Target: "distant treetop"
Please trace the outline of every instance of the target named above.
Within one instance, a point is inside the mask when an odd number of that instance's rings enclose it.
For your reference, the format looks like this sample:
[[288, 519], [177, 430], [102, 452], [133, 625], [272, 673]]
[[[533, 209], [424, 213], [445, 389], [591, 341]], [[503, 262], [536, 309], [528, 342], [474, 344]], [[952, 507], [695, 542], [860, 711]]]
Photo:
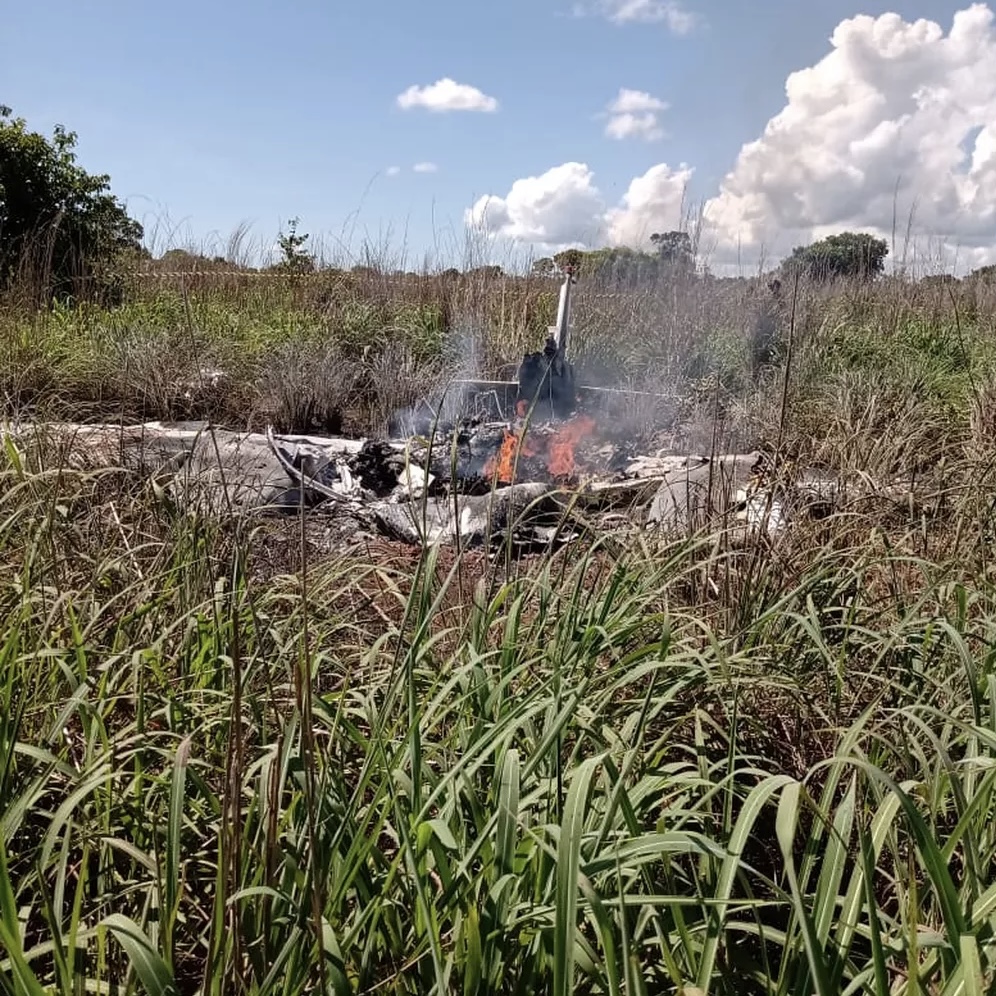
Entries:
[[798, 269], [813, 280], [825, 280], [837, 277], [852, 277], [868, 279], [878, 276], [884, 271], [884, 263], [889, 251], [887, 241], [865, 233], [843, 232], [823, 239], [803, 247], [796, 247], [782, 266], [788, 272]]
[[607, 247], [587, 251], [575, 248], [564, 250], [549, 257], [541, 257], [532, 262], [531, 273], [535, 276], [554, 276], [569, 270], [583, 277], [597, 277], [615, 282], [632, 283], [651, 277], [688, 275], [695, 273], [695, 256], [691, 236], [686, 232], [673, 231], [650, 235], [651, 251], [623, 246]]

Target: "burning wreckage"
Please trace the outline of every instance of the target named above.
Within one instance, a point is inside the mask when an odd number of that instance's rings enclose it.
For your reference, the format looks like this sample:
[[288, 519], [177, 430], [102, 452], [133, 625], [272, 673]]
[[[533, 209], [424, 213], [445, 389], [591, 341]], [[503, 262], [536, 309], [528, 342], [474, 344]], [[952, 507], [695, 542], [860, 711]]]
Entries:
[[348, 524], [347, 533], [377, 532], [412, 543], [458, 542], [466, 546], [504, 540], [529, 546], [564, 542], [590, 528], [642, 524], [680, 534], [717, 518], [748, 532], [776, 532], [784, 525], [785, 505], [760, 489], [761, 453], [713, 457], [636, 453], [632, 439], [614, 439], [599, 427], [614, 420], [598, 417], [638, 393], [577, 385], [568, 355], [572, 274], [567, 272], [561, 285], [557, 319], [542, 350], [523, 357], [516, 382], [457, 382], [463, 416], [446, 425], [426, 403], [419, 419], [400, 420], [386, 438], [361, 440], [227, 431], [202, 423], [147, 423], [131, 426], [99, 425], [30, 426], [10, 433], [24, 443], [28, 436], [64, 447], [60, 459], [73, 467], [121, 467], [156, 476], [179, 499], [221, 513], [247, 510], [273, 513], [326, 512]]

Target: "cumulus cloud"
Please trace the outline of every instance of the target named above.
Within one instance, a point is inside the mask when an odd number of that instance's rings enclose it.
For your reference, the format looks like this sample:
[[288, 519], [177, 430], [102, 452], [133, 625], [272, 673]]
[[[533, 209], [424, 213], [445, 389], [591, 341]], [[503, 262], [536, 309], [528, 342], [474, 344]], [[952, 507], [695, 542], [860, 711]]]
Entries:
[[[744, 145], [716, 194], [703, 205], [704, 243], [717, 270], [738, 258], [752, 263], [762, 254], [772, 262], [796, 245], [850, 228], [902, 239], [911, 214], [913, 238], [948, 257], [956, 250], [961, 269], [996, 261], [996, 15], [987, 4], [974, 3], [955, 13], [949, 27], [924, 19], [912, 21], [895, 14], [855, 17], [842, 21], [833, 33], [829, 52], [814, 65], [788, 76], [784, 105], [755, 140]], [[693, 170], [660, 163], [634, 179], [618, 205], [606, 204], [587, 165], [574, 161], [514, 182], [506, 195], [481, 198], [467, 213], [468, 220], [496, 234], [550, 249], [569, 245], [645, 245], [650, 233], [679, 227]], [[647, 93], [622, 90], [613, 105], [620, 115], [660, 114]]]
[[693, 170], [684, 163], [674, 170], [664, 163], [650, 167], [644, 174], [633, 179], [619, 204], [606, 212], [607, 240], [610, 245], [645, 246], [653, 233], [680, 229], [685, 214], [687, 189], [692, 179]]
[[876, 18], [862, 15], [841, 22], [832, 35], [830, 52], [813, 67], [793, 73], [786, 82], [786, 103], [757, 140], [744, 146], [715, 198], [705, 205], [704, 219], [714, 229], [720, 247], [740, 242], [746, 249], [764, 244], [781, 252], [805, 239], [850, 227], [890, 234], [896, 219], [900, 237], [911, 210], [915, 231], [964, 247], [970, 259], [988, 259], [996, 242], [996, 35], [993, 10], [978, 2], [955, 14], [949, 32], [931, 20], [907, 21], [893, 12]]
[[419, 108], [438, 113], [459, 111], [482, 112], [495, 112], [498, 108], [498, 101], [474, 86], [457, 82], [447, 76], [427, 86], [411, 85], [396, 98], [397, 105], [404, 110]]
[[653, 232], [678, 228], [681, 219], [685, 188], [693, 172], [686, 166], [674, 171], [665, 164], [659, 164], [633, 180], [619, 205], [609, 206], [595, 184], [593, 171], [585, 163], [569, 162], [553, 168], [540, 175], [516, 180], [504, 197], [491, 195], [480, 198], [466, 213], [465, 222], [493, 237], [505, 238], [532, 245], [545, 251], [555, 251], [572, 246], [623, 245], [646, 244]]
[[646, 92], [624, 88], [620, 88], [618, 95], [609, 105], [607, 111], [606, 135], [616, 139], [641, 138], [650, 142], [663, 138], [664, 132], [660, 125], [659, 115], [670, 106], [664, 101]]
[[693, 31], [700, 22], [700, 16], [687, 9], [677, 0], [593, 0], [593, 2], [577, 4], [574, 9], [576, 14], [580, 16], [598, 14], [617, 24], [638, 23], [663, 23], [675, 35], [685, 35]]
[[596, 244], [603, 235], [601, 196], [593, 183], [593, 173], [585, 163], [569, 162], [549, 169], [539, 176], [532, 176], [516, 180], [504, 197], [489, 195], [481, 197], [466, 213], [466, 222], [492, 236], [503, 237], [551, 249], [571, 246]]
[[401, 168], [396, 165], [391, 165], [386, 168], [385, 172], [388, 177], [392, 177], [396, 176], [401, 172]]
[[412, 168], [415, 173], [433, 173], [438, 170], [438, 166], [433, 162], [426, 161], [415, 163]]

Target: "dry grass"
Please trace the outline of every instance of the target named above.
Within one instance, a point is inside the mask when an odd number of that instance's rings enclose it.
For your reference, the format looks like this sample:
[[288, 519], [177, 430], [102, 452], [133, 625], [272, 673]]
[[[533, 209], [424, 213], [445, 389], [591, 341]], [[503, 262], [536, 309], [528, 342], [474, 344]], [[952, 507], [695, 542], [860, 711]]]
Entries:
[[[674, 392], [667, 431], [674, 447], [763, 446], [780, 474], [815, 465], [843, 481], [842, 499], [772, 543], [736, 544], [713, 534], [572, 546], [555, 555], [510, 561], [375, 542], [348, 549], [327, 541], [321, 521], [212, 521], [177, 508], [148, 481], [31, 462], [8, 444], [0, 474], [0, 992], [144, 991], [167, 993], [792, 993], [984, 993], [996, 971], [996, 738], [996, 583], [989, 553], [996, 530], [995, 362], [992, 288], [884, 282], [874, 286], [803, 287], [792, 324], [756, 282], [700, 282], [629, 289], [580, 284], [575, 313], [577, 360], [590, 377]], [[0, 377], [8, 417], [210, 417], [225, 425], [376, 432], [394, 410], [455, 371], [495, 376], [540, 342], [555, 305], [556, 286], [540, 280], [364, 273], [281, 281], [221, 276], [143, 281], [113, 310], [3, 311]], [[209, 368], [226, 373], [215, 389], [202, 385]]]

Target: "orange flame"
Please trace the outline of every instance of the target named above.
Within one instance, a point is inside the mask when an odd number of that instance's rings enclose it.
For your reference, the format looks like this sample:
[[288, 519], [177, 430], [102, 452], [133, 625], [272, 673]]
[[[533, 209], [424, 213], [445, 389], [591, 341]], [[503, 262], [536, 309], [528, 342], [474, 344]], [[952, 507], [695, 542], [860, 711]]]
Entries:
[[511, 483], [514, 477], [517, 459], [522, 456], [529, 457], [536, 455], [530, 439], [521, 440], [519, 435], [505, 428], [502, 442], [496, 454], [489, 457], [482, 472], [486, 478], [496, 477], [501, 483]]
[[580, 441], [594, 431], [596, 423], [590, 416], [581, 416], [565, 424], [549, 441], [547, 449], [547, 468], [551, 475], [558, 477], [572, 477], [576, 471], [575, 448]]
[[524, 457], [542, 459], [547, 472], [553, 477], [572, 478], [578, 470], [575, 449], [580, 441], [595, 431], [596, 423], [590, 416], [578, 416], [560, 427], [557, 431], [546, 435], [524, 435], [505, 429], [502, 442], [497, 452], [486, 461], [483, 470], [484, 477], [508, 484], [514, 480], [517, 461]]

